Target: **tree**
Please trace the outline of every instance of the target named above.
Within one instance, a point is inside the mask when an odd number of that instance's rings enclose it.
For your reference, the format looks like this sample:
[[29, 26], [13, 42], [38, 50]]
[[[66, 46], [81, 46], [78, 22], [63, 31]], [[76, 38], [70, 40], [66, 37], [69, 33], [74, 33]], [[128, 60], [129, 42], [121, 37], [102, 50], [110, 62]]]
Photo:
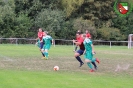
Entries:
[[128, 25], [127, 35], [128, 37], [128, 34], [133, 34], [133, 11], [128, 17], [128, 21], [127, 24], [128, 22], [127, 27]]
[[94, 22], [96, 28], [101, 28], [104, 23], [110, 19], [114, 18], [115, 14], [113, 7], [114, 3], [115, 0], [84, 0], [83, 4], [81, 4], [81, 5], [76, 11], [72, 13], [70, 17], [72, 18], [76, 18], [77, 16], [77, 18], [81, 17], [85, 20], [92, 20], [90, 21]]
[[74, 29], [79, 30], [81, 30], [84, 34], [86, 29], [87, 30], [91, 33], [91, 34], [94, 39], [97, 37], [96, 29], [93, 22], [89, 20], [84, 20], [81, 18], [77, 19], [74, 21]]
[[61, 2], [61, 4], [66, 13], [66, 17], [72, 16], [70, 15], [75, 12], [75, 11], [79, 9], [79, 8], [84, 2], [84, 0], [60, 0]]
[[30, 18], [25, 14], [17, 14], [16, 16], [15, 11], [15, 6], [14, 2], [15, 4], [14, 0], [2, 0], [4, 1], [0, 1], [0, 13], [1, 11], [0, 20], [0, 31], [1, 29], [0, 34], [1, 34], [0, 36], [3, 37], [20, 37], [18, 38], [23, 37], [29, 37], [29, 35], [30, 35], [32, 31], [28, 30], [31, 28], [32, 24], [32, 22]]
[[4, 1], [0, 1], [0, 13], [1, 11], [0, 18], [0, 37], [10, 37], [14, 31], [12, 29], [15, 18], [14, 7], [15, 7], [14, 2], [14, 0], [10, 0], [6, 1], [2, 0]]
[[[52, 33], [52, 34], [55, 34], [51, 32], [58, 32], [60, 29], [61, 31], [62, 25], [65, 21], [64, 22], [65, 17], [64, 16], [63, 11], [55, 10], [47, 9], [45, 9], [41, 11], [38, 15], [35, 20], [35, 24], [37, 27], [41, 27], [45, 29], [43, 30], [46, 30]], [[54, 36], [56, 35], [52, 35]]]
[[35, 17], [40, 13], [42, 9], [50, 8], [51, 9], [57, 9], [59, 5], [59, 0], [15, 0], [15, 6], [16, 6], [15, 10], [16, 14], [22, 14], [20, 13], [24, 14], [28, 14], [29, 17], [33, 19], [35, 18], [33, 17]]
[[132, 12], [129, 16], [125, 17], [119, 17], [112, 19], [112, 20], [114, 24], [112, 26], [119, 29], [122, 34], [125, 35], [125, 38], [123, 38], [127, 40], [129, 34], [132, 33], [133, 33], [133, 24], [132, 26], [133, 22], [133, 16], [132, 18], [133, 13]]
[[73, 21], [71, 19], [70, 21], [66, 21], [63, 23], [62, 30], [58, 31], [59, 32], [55, 35], [59, 37], [56, 38], [63, 39], [75, 39], [75, 34], [77, 30], [73, 29]]
[[14, 30], [14, 36], [13, 37], [25, 38], [26, 37], [31, 37], [31, 35], [33, 35], [32, 29], [31, 31], [30, 29], [33, 24], [32, 25], [32, 20], [25, 14], [21, 14], [17, 17], [16, 18], [16, 19], [14, 23], [13, 32]]

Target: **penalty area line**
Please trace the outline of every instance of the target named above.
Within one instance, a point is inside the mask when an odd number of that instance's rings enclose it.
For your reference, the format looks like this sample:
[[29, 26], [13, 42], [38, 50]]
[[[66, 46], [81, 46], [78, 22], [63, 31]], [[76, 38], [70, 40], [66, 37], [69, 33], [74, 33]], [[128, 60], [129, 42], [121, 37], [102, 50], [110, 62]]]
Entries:
[[0, 57], [4, 59], [3, 61], [15, 61], [13, 59], [4, 55], [0, 54]]

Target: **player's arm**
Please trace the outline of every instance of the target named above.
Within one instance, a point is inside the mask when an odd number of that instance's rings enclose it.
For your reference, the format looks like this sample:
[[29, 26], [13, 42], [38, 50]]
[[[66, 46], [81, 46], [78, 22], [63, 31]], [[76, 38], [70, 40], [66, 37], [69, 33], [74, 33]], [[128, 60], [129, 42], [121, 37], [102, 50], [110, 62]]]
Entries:
[[52, 44], [53, 45], [54, 44], [54, 40], [50, 35], [49, 37]]
[[40, 38], [36, 38], [36, 43], [35, 43], [37, 46], [39, 39]]
[[54, 43], [54, 39], [52, 39], [52, 46]]
[[84, 50], [83, 55], [86, 53], [86, 50]]
[[94, 49], [94, 45], [92, 44], [91, 43], [92, 51], [93, 55], [95, 53]]
[[81, 45], [81, 42], [76, 42], [74, 43], [78, 46]]
[[39, 38], [36, 38], [36, 42], [38, 42]]
[[82, 44], [82, 42], [79, 42], [75, 40], [73, 40], [73, 43], [77, 44], [75, 45], [78, 46]]
[[78, 47], [78, 46], [76, 44], [75, 49], [76, 52]]

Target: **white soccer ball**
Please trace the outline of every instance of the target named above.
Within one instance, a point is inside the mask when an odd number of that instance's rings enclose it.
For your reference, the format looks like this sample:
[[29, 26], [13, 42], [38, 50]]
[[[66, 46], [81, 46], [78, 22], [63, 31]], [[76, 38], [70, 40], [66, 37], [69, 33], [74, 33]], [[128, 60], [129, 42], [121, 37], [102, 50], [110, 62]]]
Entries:
[[54, 71], [58, 71], [59, 70], [59, 66], [54, 66]]

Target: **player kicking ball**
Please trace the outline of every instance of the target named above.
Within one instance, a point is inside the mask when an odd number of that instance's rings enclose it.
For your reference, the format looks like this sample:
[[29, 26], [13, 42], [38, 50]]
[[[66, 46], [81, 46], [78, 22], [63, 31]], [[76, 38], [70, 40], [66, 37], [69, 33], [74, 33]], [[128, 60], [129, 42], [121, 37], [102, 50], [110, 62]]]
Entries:
[[87, 37], [86, 36], [84, 33], [83, 36], [84, 42], [83, 43], [85, 47], [84, 55], [85, 61], [90, 69], [90, 72], [94, 72], [94, 69], [91, 63], [97, 61], [95, 62], [100, 63], [99, 59], [97, 58], [93, 58], [93, 54], [96, 53], [94, 51], [94, 47], [91, 40]]
[[[53, 40], [51, 36], [47, 35], [48, 32], [44, 31], [46, 32], [43, 32], [43, 37], [42, 41], [46, 43], [45, 44], [41, 50], [42, 52], [45, 56], [45, 57], [43, 58], [48, 59], [48, 51], [53, 43]], [[52, 44], [51, 42], [52, 40]]]

